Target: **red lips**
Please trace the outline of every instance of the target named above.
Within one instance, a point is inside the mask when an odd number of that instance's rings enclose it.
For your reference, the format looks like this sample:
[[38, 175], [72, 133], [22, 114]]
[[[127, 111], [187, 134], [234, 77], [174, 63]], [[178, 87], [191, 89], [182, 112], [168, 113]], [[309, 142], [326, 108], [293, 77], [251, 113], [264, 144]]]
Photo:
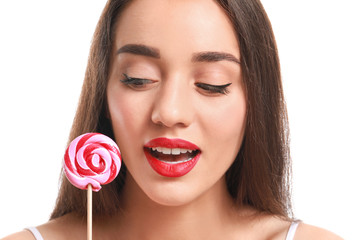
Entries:
[[200, 157], [201, 153], [198, 147], [194, 144], [184, 140], [180, 139], [157, 138], [152, 140], [145, 144], [144, 148], [144, 152], [147, 159], [151, 167], [159, 174], [165, 177], [179, 177], [183, 176], [192, 170], [198, 161]]

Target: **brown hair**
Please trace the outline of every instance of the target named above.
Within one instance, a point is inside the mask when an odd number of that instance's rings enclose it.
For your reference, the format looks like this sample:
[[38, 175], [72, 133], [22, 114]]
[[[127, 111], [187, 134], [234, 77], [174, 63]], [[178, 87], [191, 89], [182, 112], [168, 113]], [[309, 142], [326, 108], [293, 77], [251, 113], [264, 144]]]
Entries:
[[[288, 138], [289, 133], [287, 116], [281, 81], [280, 68], [276, 44], [270, 22], [259, 0], [218, 0], [219, 5], [224, 9], [231, 20], [237, 35], [240, 47], [241, 65], [247, 100], [247, 112], [246, 131], [242, 145], [234, 162], [226, 174], [228, 190], [238, 205], [249, 205], [260, 211], [284, 217], [291, 217], [290, 186], [290, 160]], [[79, 104], [70, 134], [69, 141], [86, 132], [100, 132], [113, 138], [113, 133], [110, 121], [106, 118], [106, 92], [112, 47], [117, 16], [130, 0], [109, 0], [101, 16], [95, 32], [89, 57], [88, 64]], [[119, 175], [112, 183], [104, 186], [102, 190], [93, 195], [93, 215], [111, 215], [120, 209], [119, 195], [123, 186], [127, 168], [123, 165]], [[86, 192], [73, 187], [62, 173], [62, 181], [56, 205], [50, 219], [56, 218], [71, 212], [76, 212], [84, 216], [86, 212]]]

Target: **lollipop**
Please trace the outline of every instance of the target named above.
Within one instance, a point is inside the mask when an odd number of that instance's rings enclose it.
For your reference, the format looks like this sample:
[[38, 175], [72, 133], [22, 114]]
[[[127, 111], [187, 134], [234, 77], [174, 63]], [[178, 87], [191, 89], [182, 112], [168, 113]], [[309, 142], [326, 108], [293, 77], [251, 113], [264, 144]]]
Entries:
[[67, 179], [75, 186], [81, 189], [87, 189], [88, 194], [87, 196], [88, 200], [87, 211], [88, 211], [87, 218], [88, 226], [87, 239], [92, 239], [92, 190], [97, 192], [101, 189], [101, 185], [107, 184], [114, 180], [118, 174], [121, 166], [121, 157], [119, 149], [115, 142], [110, 138], [102, 134], [96, 133], [86, 133], [74, 139], [68, 147], [64, 156], [64, 169]]
[[120, 152], [115, 142], [110, 138], [104, 135], [97, 133], [86, 133], [74, 139], [67, 149], [64, 158], [64, 168], [66, 176], [73, 185], [81, 189], [87, 189], [88, 185], [91, 184], [94, 191], [99, 191], [102, 185], [109, 183], [117, 176], [121, 166], [121, 159]]

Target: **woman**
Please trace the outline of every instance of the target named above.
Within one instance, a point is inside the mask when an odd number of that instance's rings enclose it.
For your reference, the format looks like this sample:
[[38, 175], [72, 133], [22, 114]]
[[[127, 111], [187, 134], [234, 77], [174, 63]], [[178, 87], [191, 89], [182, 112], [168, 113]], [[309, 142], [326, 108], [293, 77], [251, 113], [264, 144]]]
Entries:
[[[274, 38], [269, 21], [259, 1], [252, 0], [234, 1], [176, 1], [144, 0], [128, 1], [110, 0], [106, 6], [95, 33], [80, 101], [69, 140], [85, 132], [101, 132], [113, 138], [120, 147], [124, 163], [118, 178], [94, 195], [94, 239], [294, 239], [340, 239], [331, 233], [293, 220], [290, 199], [290, 161], [286, 112], [280, 77], [279, 62]], [[49, 222], [36, 228], [44, 239], [84, 239], [86, 235], [86, 193], [74, 187], [63, 177], [58, 200]], [[22, 231], [6, 239], [35, 239], [29, 231]]]

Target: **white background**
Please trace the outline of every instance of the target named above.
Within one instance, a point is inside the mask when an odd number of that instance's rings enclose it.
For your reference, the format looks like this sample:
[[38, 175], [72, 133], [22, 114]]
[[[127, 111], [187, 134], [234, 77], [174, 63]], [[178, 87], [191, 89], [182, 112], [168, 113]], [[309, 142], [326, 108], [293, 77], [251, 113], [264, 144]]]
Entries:
[[[29, 226], [33, 226], [46, 222], [55, 203], [62, 158], [81, 87], [93, 32], [105, 2], [104, 0], [65, 0], [59, 1], [21, 0], [17, 1], [0, 1], [0, 185], [0, 237]], [[283, 81], [290, 119], [293, 166], [293, 198], [296, 217], [308, 223], [329, 229], [347, 239], [358, 239], [359, 191], [358, 155], [359, 115], [358, 74], [359, 54], [359, 8], [354, 0], [303, 0], [299, 1], [279, 0], [262, 0], [271, 20], [277, 40], [282, 66]]]

